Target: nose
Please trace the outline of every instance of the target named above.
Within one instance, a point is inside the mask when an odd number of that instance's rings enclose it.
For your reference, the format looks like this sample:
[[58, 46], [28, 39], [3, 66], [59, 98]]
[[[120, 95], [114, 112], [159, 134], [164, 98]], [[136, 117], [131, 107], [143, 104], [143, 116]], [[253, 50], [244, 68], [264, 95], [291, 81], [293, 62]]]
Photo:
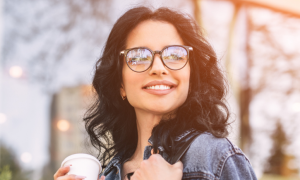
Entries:
[[159, 54], [158, 53], [156, 54], [155, 52], [153, 59], [152, 67], [150, 68], [149, 75], [167, 75], [168, 73], [168, 71], [163, 63], [161, 58]]

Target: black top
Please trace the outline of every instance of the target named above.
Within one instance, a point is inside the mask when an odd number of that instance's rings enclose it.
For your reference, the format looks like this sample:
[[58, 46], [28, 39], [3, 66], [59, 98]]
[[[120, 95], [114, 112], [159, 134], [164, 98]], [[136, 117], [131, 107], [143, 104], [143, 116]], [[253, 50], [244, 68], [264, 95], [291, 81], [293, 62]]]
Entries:
[[131, 176], [135, 173], [133, 172], [129, 173], [127, 175], [128, 180], [130, 180]]

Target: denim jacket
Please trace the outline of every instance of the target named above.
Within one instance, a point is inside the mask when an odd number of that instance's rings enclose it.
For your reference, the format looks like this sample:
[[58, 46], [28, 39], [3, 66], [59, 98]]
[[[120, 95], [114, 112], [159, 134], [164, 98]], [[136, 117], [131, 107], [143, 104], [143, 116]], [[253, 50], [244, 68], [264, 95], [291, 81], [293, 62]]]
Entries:
[[[195, 130], [188, 130], [176, 138], [175, 141], [182, 142], [193, 136], [197, 136], [186, 151], [180, 158], [183, 164], [183, 175], [182, 179], [197, 180], [257, 180], [256, 176], [249, 161], [240, 148], [234, 145], [226, 138], [217, 138], [211, 134], [206, 132], [202, 133], [195, 133]], [[99, 179], [102, 175], [106, 176], [106, 180], [121, 180], [121, 173], [123, 162], [119, 162], [123, 153], [119, 153], [109, 162], [103, 173], [99, 175]], [[143, 160], [147, 160], [151, 155], [152, 146], [150, 145], [145, 147]], [[171, 157], [165, 152], [162, 146], [158, 146], [159, 152], [166, 161], [170, 162]], [[148, 141], [152, 145], [152, 135]]]

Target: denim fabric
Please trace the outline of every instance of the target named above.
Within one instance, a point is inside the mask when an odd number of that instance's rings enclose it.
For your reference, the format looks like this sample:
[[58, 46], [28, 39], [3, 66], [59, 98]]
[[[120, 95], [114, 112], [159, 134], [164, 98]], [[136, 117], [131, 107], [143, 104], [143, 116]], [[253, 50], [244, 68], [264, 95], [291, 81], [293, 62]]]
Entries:
[[[182, 179], [197, 180], [257, 180], [257, 179], [249, 161], [242, 151], [238, 147], [234, 145], [226, 138], [215, 138], [212, 134], [208, 133], [202, 133], [193, 141], [190, 147], [187, 151], [182, 157], [181, 160], [183, 164], [183, 175]], [[106, 180], [121, 180], [121, 169], [122, 165], [120, 161], [122, 155], [118, 154], [109, 162], [103, 173], [106, 177]], [[151, 155], [152, 146], [146, 146], [144, 152], [144, 160], [148, 159]], [[161, 154], [163, 158], [168, 159], [168, 155], [164, 152], [162, 147], [160, 145], [159, 149]], [[178, 137], [179, 139], [185, 136], [188, 136], [189, 131]], [[152, 145], [150, 137], [149, 141]], [[100, 178], [102, 174], [100, 174], [99, 178]]]

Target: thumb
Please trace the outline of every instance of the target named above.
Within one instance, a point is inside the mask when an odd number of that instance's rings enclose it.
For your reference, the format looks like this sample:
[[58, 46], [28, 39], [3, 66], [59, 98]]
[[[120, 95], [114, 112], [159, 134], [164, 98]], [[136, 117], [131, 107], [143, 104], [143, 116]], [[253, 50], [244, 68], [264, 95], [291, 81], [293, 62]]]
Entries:
[[100, 176], [102, 177], [98, 180], [105, 180], [105, 176]]
[[178, 168], [182, 170], [183, 168], [183, 164], [180, 160], [174, 164], [173, 163], [173, 167], [174, 167]]

